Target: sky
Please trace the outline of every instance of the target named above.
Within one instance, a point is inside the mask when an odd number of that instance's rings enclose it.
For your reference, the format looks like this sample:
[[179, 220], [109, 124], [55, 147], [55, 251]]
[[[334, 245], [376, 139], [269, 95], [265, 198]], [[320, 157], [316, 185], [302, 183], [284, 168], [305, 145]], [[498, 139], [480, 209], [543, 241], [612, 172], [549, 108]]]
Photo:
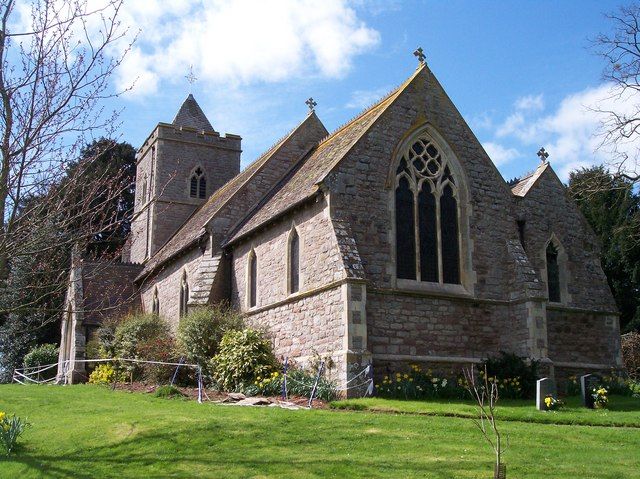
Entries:
[[[599, 119], [591, 109], [608, 100], [609, 85], [602, 81], [603, 59], [592, 52], [590, 39], [612, 27], [603, 14], [615, 10], [620, 2], [597, 0], [532, 0], [528, 1], [442, 0], [387, 1], [379, 0], [204, 0], [129, 0], [120, 18], [139, 37], [113, 78], [115, 88], [134, 87], [107, 106], [121, 110], [121, 138], [138, 148], [158, 122], [171, 122], [181, 103], [191, 91], [217, 131], [243, 136], [242, 166], [247, 165], [304, 118], [308, 110], [304, 100], [311, 96], [317, 101], [316, 113], [331, 132], [409, 77], [418, 64], [412, 53], [419, 45], [425, 50], [427, 62], [506, 180], [523, 174], [540, 164], [536, 152], [543, 145], [550, 154], [549, 161], [564, 181], [574, 168], [600, 163], [607, 158], [606, 152], [597, 149]], [[186, 78], [191, 68], [197, 80], [192, 85]]]

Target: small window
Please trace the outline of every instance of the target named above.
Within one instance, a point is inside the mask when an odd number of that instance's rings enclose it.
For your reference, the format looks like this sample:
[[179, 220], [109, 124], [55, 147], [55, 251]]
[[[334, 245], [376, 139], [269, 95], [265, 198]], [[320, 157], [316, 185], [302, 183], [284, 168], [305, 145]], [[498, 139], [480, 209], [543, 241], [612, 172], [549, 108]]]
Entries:
[[180, 287], [180, 293], [179, 316], [182, 317], [186, 315], [188, 311], [189, 290], [188, 281], [187, 283], [186, 272], [183, 276]]
[[547, 276], [548, 293], [550, 302], [561, 302], [560, 283], [560, 274], [558, 260], [558, 250], [553, 243], [549, 243], [546, 250]]
[[517, 220], [517, 225], [519, 237], [520, 242], [523, 248], [525, 248], [525, 229], [526, 221], [524, 220]]
[[204, 175], [204, 171], [198, 166], [193, 172], [190, 178], [189, 189], [190, 197], [194, 198], [205, 199], [206, 197], [206, 179]]
[[152, 304], [152, 314], [157, 315], [159, 315], [159, 300], [157, 288], [154, 290], [154, 294]]
[[257, 302], [257, 259], [254, 251], [252, 250], [249, 255], [248, 276], [248, 305], [250, 308], [256, 306]]
[[289, 249], [289, 273], [290, 283], [289, 287], [291, 295], [299, 291], [299, 270], [300, 266], [299, 255], [299, 237], [296, 230], [293, 229], [290, 240]]

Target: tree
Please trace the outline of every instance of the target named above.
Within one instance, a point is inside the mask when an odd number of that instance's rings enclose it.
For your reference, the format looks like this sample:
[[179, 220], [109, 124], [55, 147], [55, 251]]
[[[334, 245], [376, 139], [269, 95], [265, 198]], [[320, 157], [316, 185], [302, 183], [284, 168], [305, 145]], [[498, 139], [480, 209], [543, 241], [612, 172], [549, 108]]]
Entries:
[[606, 60], [603, 75], [604, 80], [612, 84], [611, 98], [618, 105], [624, 105], [625, 108], [611, 108], [595, 107], [596, 112], [603, 114], [602, 129], [602, 145], [612, 153], [611, 165], [615, 167], [615, 175], [635, 184], [640, 182], [640, 114], [640, 43], [640, 5], [634, 2], [629, 5], [620, 7], [617, 12], [605, 15], [613, 27], [612, 32], [599, 34], [593, 42], [594, 50]]
[[621, 314], [621, 326], [623, 330], [640, 329], [640, 196], [635, 193], [632, 180], [610, 173], [602, 165], [571, 172], [569, 182], [569, 192], [574, 199], [599, 238], [602, 247], [601, 254], [601, 263]]

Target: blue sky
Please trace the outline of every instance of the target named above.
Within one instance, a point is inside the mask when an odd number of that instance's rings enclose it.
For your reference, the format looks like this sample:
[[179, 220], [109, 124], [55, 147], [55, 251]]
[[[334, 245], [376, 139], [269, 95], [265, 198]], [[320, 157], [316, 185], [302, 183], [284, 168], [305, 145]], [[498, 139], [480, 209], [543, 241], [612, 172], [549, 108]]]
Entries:
[[[196, 0], [176, 0], [168, 11], [160, 0], [137, 0], [124, 18], [141, 28], [139, 39], [115, 79], [120, 87], [137, 78], [134, 90], [114, 102], [113, 108], [122, 108], [122, 138], [138, 147], [159, 121], [170, 122], [186, 95], [192, 91], [216, 130], [243, 136], [243, 167], [301, 120], [308, 110], [304, 102], [311, 95], [318, 101], [317, 113], [330, 131], [345, 122], [409, 76], [417, 65], [412, 52], [419, 45], [426, 51], [427, 62], [507, 180], [536, 167], [538, 147], [545, 146], [550, 153], [550, 161], [564, 180], [572, 168], [600, 162], [607, 156], [596, 150], [598, 120], [588, 108], [605, 97], [609, 87], [600, 79], [604, 61], [589, 50], [589, 39], [611, 28], [603, 13], [616, 9], [620, 2], [592, 1], [469, 1], [380, 1], [302, 0], [229, 2], [222, 0], [210, 1], [206, 8]], [[198, 81], [191, 86], [185, 78], [191, 64]]]

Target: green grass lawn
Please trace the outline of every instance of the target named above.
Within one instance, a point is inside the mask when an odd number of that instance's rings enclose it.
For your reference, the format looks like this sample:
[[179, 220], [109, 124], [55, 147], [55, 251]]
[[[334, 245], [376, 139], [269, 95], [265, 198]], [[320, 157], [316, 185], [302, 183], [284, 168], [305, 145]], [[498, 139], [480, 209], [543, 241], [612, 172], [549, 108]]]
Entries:
[[[565, 399], [566, 406], [560, 410], [543, 412], [536, 409], [534, 401], [500, 399], [496, 413], [498, 418], [507, 421], [516, 421], [549, 424], [632, 427], [640, 428], [640, 399], [621, 396], [611, 396], [610, 401], [610, 408], [603, 410], [590, 410], [581, 406], [580, 397], [570, 397]], [[355, 410], [375, 412], [469, 418], [477, 416], [476, 409], [471, 402], [458, 400], [416, 401], [373, 398], [338, 401], [331, 403], [331, 407], [335, 409]]]
[[[28, 417], [33, 426], [24, 435], [21, 449], [14, 456], [0, 459], [0, 478], [98, 478], [163, 477], [261, 478], [492, 478], [492, 454], [469, 419], [415, 414], [383, 414], [366, 411], [304, 410], [292, 411], [275, 408], [247, 408], [154, 398], [147, 394], [119, 392], [95, 386], [34, 386], [0, 385], [0, 410]], [[590, 417], [602, 426], [542, 424], [517, 420], [520, 413], [525, 420], [532, 413], [529, 406], [514, 404], [502, 406], [501, 415], [514, 414], [500, 425], [509, 438], [510, 446], [505, 455], [509, 478], [613, 478], [640, 478], [640, 429], [632, 427], [613, 427], [602, 425], [601, 412], [586, 411], [584, 419]], [[465, 404], [421, 403], [374, 400], [367, 406], [414, 409], [406, 412], [442, 413], [465, 411]], [[640, 408], [639, 404], [635, 411], [611, 411], [632, 425], [640, 426]], [[571, 410], [566, 413], [581, 418], [581, 412]]]

